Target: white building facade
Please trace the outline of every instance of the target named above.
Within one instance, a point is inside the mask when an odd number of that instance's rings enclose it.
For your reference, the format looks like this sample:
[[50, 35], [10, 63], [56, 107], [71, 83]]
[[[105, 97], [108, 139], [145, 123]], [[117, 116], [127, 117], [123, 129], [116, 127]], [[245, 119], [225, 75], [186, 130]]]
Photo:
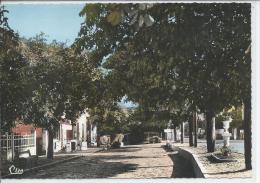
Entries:
[[[73, 123], [71, 123], [71, 121], [63, 119], [60, 123], [60, 126], [58, 131], [54, 139], [53, 146], [54, 152], [58, 152], [63, 150], [67, 152], [69, 152], [79, 150], [87, 150], [87, 147], [93, 145], [91, 146], [98, 144], [96, 143], [97, 135], [97, 126], [94, 124], [92, 124], [89, 118], [91, 116], [86, 112], [82, 114], [81, 114], [79, 118]], [[44, 144], [48, 144], [48, 138], [44, 138]]]

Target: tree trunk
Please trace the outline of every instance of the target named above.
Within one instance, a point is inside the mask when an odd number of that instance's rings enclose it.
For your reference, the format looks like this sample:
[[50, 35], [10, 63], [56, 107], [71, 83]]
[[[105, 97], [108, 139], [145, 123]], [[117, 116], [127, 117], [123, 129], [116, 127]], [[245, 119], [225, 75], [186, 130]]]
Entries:
[[184, 143], [184, 124], [185, 123], [181, 122], [181, 143]]
[[49, 159], [53, 159], [53, 143], [54, 133], [52, 129], [48, 129], [48, 143], [47, 158]]
[[251, 148], [252, 150], [252, 142], [251, 135], [252, 137], [251, 124], [251, 101], [249, 98], [248, 100], [244, 100], [244, 125], [243, 123], [244, 129], [244, 149], [245, 163], [246, 169], [250, 170], [251, 169], [252, 169], [251, 159], [252, 153]]
[[91, 137], [92, 139], [91, 134], [91, 129], [92, 131], [91, 127], [91, 123], [89, 121], [87, 124], [87, 131], [88, 131], [87, 135], [88, 133], [87, 138], [87, 142], [90, 147], [91, 145]]
[[189, 146], [193, 146], [194, 145], [193, 142], [193, 118], [190, 117], [189, 120]]
[[194, 130], [193, 128], [194, 132], [194, 147], [197, 147], [197, 130], [198, 132], [197, 125], [197, 112], [194, 112], [193, 114], [194, 126]]
[[176, 125], [174, 125], [174, 142], [178, 141], [177, 140], [176, 127]]
[[206, 124], [207, 132], [206, 130], [207, 138], [207, 151], [210, 152], [214, 152], [215, 150], [215, 139], [216, 141], [215, 132], [215, 115], [213, 111], [211, 110], [210, 110], [206, 112]]

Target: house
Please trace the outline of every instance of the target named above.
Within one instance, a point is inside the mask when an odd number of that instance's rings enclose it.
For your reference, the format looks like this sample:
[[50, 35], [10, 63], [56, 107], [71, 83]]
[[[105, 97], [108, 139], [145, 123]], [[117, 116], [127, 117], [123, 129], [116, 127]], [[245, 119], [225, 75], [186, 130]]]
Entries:
[[[91, 122], [89, 118], [91, 116], [86, 112], [80, 115], [80, 116], [74, 123], [64, 118], [60, 121], [60, 125], [58, 131], [56, 132], [53, 145], [54, 145], [54, 152], [58, 152], [65, 148], [67, 152], [68, 152], [79, 149], [86, 150], [88, 146], [92, 146], [98, 144], [96, 143], [97, 135], [97, 125], [92, 123]], [[47, 137], [45, 141], [46, 145], [47, 143]], [[45, 136], [47, 136], [47, 131], [46, 134]]]
[[[26, 124], [19, 122], [21, 123], [17, 123], [15, 127], [11, 129], [11, 133], [1, 134], [1, 148], [3, 159], [12, 160], [18, 152], [30, 150], [31, 155], [43, 155], [47, 153], [48, 145], [48, 132], [46, 129], [34, 127], [32, 124]], [[54, 152], [58, 152], [64, 149], [68, 152], [79, 149], [83, 150], [87, 150], [87, 147], [93, 146], [97, 145], [97, 125], [91, 122], [89, 118], [89, 113], [85, 112], [73, 123], [69, 120], [62, 118], [58, 129], [54, 136], [53, 144], [53, 148]]]

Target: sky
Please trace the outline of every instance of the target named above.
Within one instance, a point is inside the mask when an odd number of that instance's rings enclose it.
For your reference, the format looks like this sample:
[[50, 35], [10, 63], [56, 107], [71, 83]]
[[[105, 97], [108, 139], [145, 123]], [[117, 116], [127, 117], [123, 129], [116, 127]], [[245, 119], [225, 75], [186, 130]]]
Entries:
[[5, 6], [8, 11], [9, 9], [9, 14], [7, 14], [8, 20], [10, 26], [14, 31], [18, 32], [21, 37], [29, 38], [34, 36], [39, 33], [44, 32], [48, 36], [47, 39], [49, 43], [53, 40], [56, 40], [60, 42], [67, 42], [67, 45], [71, 45], [77, 36], [80, 29], [80, 24], [84, 21], [84, 17], [80, 17], [79, 13], [84, 6], [84, 4], [6, 4]]
[[[8, 21], [9, 25], [14, 31], [19, 33], [20, 37], [30, 38], [42, 32], [46, 34], [47, 41], [51, 43], [54, 39], [59, 42], [66, 42], [69, 47], [73, 43], [79, 32], [81, 23], [84, 22], [84, 17], [79, 17], [79, 12], [81, 11], [85, 4], [5, 4], [5, 8], [10, 12], [6, 16], [8, 17]], [[127, 98], [123, 97], [122, 101], [118, 104], [122, 107], [132, 107], [136, 106], [133, 102], [123, 102]]]

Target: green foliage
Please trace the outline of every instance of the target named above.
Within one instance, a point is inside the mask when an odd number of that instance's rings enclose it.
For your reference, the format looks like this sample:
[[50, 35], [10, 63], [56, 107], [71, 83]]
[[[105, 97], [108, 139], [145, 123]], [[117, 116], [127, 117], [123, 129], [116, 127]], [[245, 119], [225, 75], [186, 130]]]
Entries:
[[7, 17], [4, 15], [9, 12], [3, 8], [5, 7], [0, 6], [0, 116], [1, 130], [8, 131], [14, 125], [16, 120], [19, 119], [23, 112], [23, 109], [25, 105], [27, 96], [28, 96], [28, 91], [26, 87], [27, 84], [25, 79], [25, 75], [24, 71], [28, 64], [25, 60], [20, 52], [20, 48], [18, 35], [10, 28], [7, 21]]
[[95, 120], [92, 120], [98, 123], [98, 131], [100, 135], [106, 134], [125, 133], [129, 131], [130, 122], [131, 122], [129, 119], [129, 115], [131, 115], [131, 111], [126, 110], [118, 108], [117, 104], [115, 102], [114, 104], [106, 102], [106, 106], [99, 106], [94, 109], [93, 108], [90, 112], [91, 116], [95, 116]]
[[239, 106], [237, 107], [233, 110], [232, 110], [230, 114], [232, 119], [232, 123], [229, 125], [233, 128], [241, 128], [243, 123], [243, 116], [242, 118], [243, 113], [242, 106]]
[[231, 115], [231, 114], [227, 108], [225, 109], [221, 112], [222, 113], [217, 114], [215, 120], [216, 124], [216, 128], [221, 129], [223, 128], [223, 121], [225, 121], [229, 119], [230, 119]]
[[178, 115], [174, 113], [172, 113], [166, 110], [163, 111], [163, 110], [156, 111], [150, 108], [151, 109], [146, 109], [141, 107], [143, 106], [139, 106], [139, 107], [135, 109], [133, 113], [129, 116], [130, 126], [130, 130], [132, 133], [134, 129], [135, 132], [135, 128], [138, 127], [140, 131], [141, 128], [144, 131], [151, 130], [151, 131], [155, 130], [156, 131], [160, 131], [166, 128], [168, 128], [167, 127], [169, 123], [169, 119], [172, 119], [177, 121], [180, 120]]
[[237, 106], [239, 107], [235, 107], [229, 108], [231, 109], [226, 108], [219, 114], [216, 117], [216, 126], [218, 126], [218, 128], [224, 128], [221, 126], [223, 126], [222, 122], [229, 119], [231, 116], [232, 120], [230, 124], [230, 127], [233, 128], [241, 128], [242, 126], [243, 121], [242, 116], [243, 113], [242, 106]]
[[[148, 8], [142, 8], [135, 4], [122, 4], [115, 7], [110, 5], [95, 6], [98, 13], [97, 18], [92, 21], [86, 21], [80, 32], [80, 36], [75, 44], [78, 50], [92, 50], [92, 56], [95, 61], [109, 70], [107, 77], [116, 90], [115, 95], [123, 96], [127, 95], [129, 99], [145, 107], [162, 108], [162, 107], [173, 108], [173, 103], [187, 103], [190, 109], [194, 110], [197, 106], [201, 112], [212, 111], [217, 114], [225, 108], [240, 103], [243, 97], [241, 84], [246, 85], [250, 84], [241, 78], [246, 73], [246, 78], [250, 77], [250, 63], [241, 61], [245, 51], [250, 43], [250, 4], [219, 3], [217, 4], [209, 4], [155, 4]], [[151, 16], [154, 21], [152, 26], [138, 26], [142, 13]], [[121, 10], [121, 21], [115, 21], [114, 24], [107, 20], [113, 13], [117, 14]], [[130, 9], [132, 13], [127, 13], [127, 9]], [[88, 12], [83, 10], [87, 17]], [[137, 17], [134, 22], [133, 17]]]
[[224, 156], [229, 156], [231, 153], [232, 152], [230, 148], [226, 146], [224, 146], [220, 148], [221, 154]]
[[77, 119], [79, 116], [86, 108], [91, 107], [97, 102], [97, 97], [98, 93], [96, 88], [101, 77], [99, 70], [93, 67], [89, 61], [86, 54], [76, 55], [72, 49], [65, 47], [65, 44], [54, 42], [50, 44], [46, 44], [43, 33], [24, 42], [24, 55], [31, 63], [29, 68], [28, 68], [32, 91], [32, 95], [28, 102], [26, 113], [23, 118], [29, 123], [33, 122], [42, 127], [57, 126], [61, 116], [65, 113], [67, 118], [73, 121]]

